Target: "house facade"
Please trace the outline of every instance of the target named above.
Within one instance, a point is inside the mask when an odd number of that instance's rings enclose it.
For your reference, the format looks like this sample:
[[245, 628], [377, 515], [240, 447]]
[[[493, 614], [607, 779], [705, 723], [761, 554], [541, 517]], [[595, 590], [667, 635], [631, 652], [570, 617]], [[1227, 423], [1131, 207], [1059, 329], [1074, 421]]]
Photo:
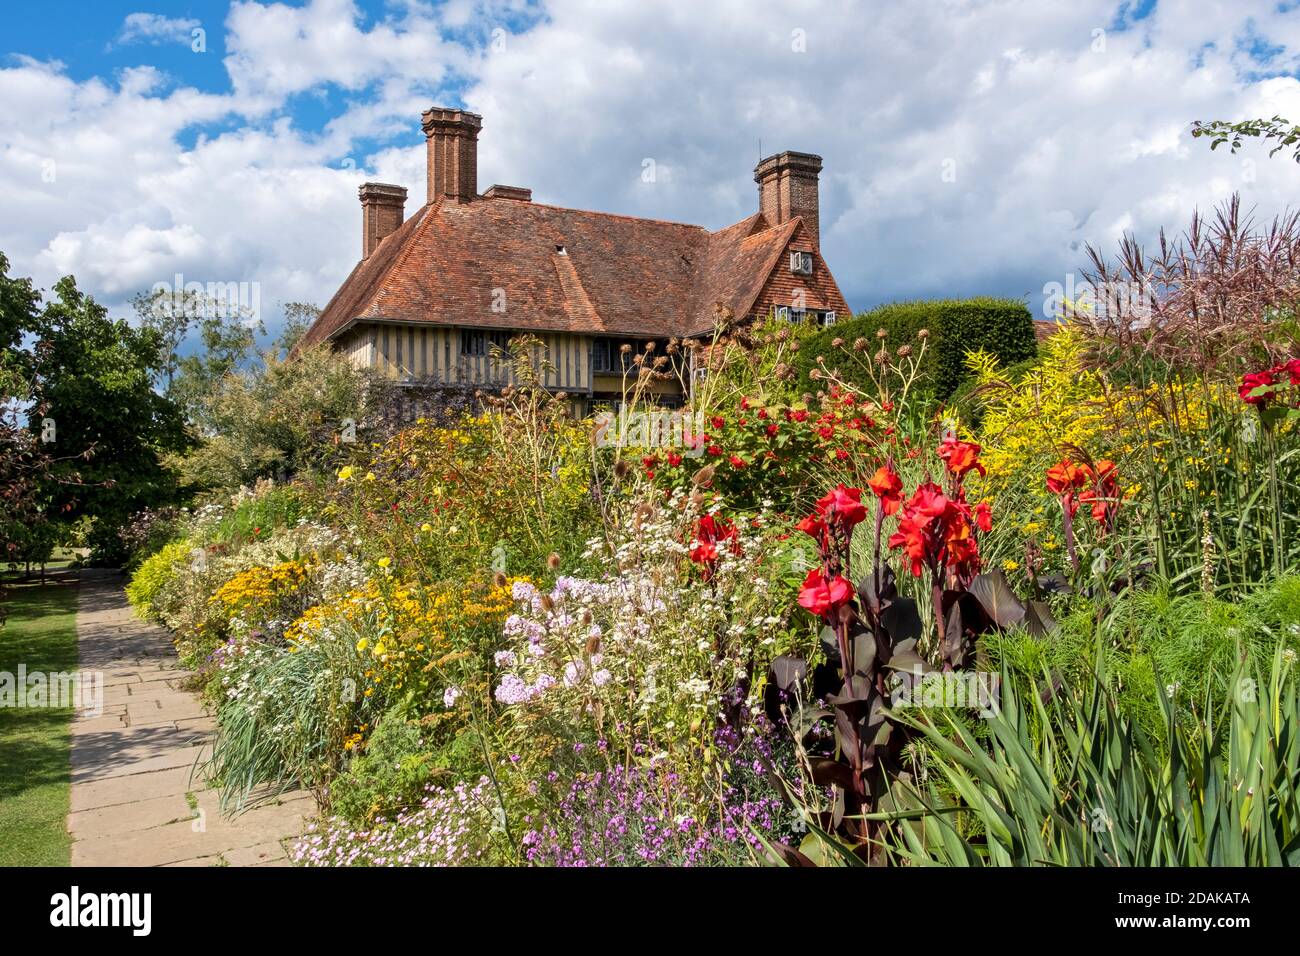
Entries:
[[[405, 187], [376, 183], [361, 185], [362, 257], [302, 341], [330, 343], [357, 364], [414, 387], [497, 388], [511, 383], [511, 371], [499, 354], [515, 334], [526, 333], [538, 340], [533, 352], [549, 389], [570, 395], [580, 410], [622, 395], [624, 344], [639, 351], [646, 343], [711, 336], [720, 306], [742, 321], [773, 315], [787, 320], [832, 323], [850, 311], [819, 250], [818, 156], [788, 151], [763, 159], [755, 169], [759, 208], [743, 221], [714, 232], [699, 226], [534, 204], [529, 188], [495, 185], [478, 193], [476, 151], [482, 117], [459, 109], [434, 108], [421, 116], [427, 143], [427, 200], [408, 217]], [[677, 382], [656, 383], [666, 406], [684, 398]]]

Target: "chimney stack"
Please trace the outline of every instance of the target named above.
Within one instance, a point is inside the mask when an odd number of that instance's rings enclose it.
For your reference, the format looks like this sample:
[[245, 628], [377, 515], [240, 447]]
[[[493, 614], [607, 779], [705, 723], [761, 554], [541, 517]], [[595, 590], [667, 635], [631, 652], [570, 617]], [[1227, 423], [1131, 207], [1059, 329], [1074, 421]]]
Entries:
[[482, 122], [481, 116], [463, 110], [435, 107], [422, 113], [422, 127], [427, 139], [427, 161], [428, 203], [444, 198], [460, 201], [468, 201], [476, 197], [477, 169], [477, 138]]
[[816, 155], [791, 151], [786, 151], [761, 160], [755, 169], [755, 182], [759, 185], [760, 211], [772, 226], [785, 223], [796, 217], [801, 217], [815, 244], [819, 245], [819, 205], [818, 186], [819, 174], [822, 168], [822, 158]]
[[395, 231], [404, 222], [404, 206], [407, 196], [407, 188], [399, 186], [377, 183], [364, 183], [359, 190], [363, 214], [363, 258], [368, 258], [386, 236]]

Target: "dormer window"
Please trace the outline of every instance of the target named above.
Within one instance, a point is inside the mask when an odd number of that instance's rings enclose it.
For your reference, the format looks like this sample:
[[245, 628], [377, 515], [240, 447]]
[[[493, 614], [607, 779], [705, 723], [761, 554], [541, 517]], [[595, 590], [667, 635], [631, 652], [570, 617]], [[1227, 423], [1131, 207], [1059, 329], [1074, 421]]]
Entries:
[[802, 275], [811, 275], [813, 271], [813, 256], [812, 252], [790, 251], [790, 271], [795, 274]]

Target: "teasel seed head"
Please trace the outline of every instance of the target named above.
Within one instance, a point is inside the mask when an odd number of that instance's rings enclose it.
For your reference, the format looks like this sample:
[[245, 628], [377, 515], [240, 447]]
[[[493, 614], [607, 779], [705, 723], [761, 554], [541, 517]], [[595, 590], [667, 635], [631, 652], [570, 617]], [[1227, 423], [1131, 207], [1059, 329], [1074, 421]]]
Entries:
[[496, 588], [504, 588], [508, 581], [507, 577], [503, 572], [497, 571], [493, 577], [493, 583]]
[[561, 559], [558, 553], [552, 552], [547, 559], [547, 565], [550, 570], [555, 571], [559, 569], [561, 565]]

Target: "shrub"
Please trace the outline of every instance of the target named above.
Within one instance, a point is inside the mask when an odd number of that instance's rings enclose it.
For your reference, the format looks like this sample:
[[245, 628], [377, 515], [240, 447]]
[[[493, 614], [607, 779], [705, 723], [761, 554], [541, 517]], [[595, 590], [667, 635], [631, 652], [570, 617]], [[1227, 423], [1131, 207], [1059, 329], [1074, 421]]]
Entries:
[[154, 601], [164, 587], [172, 580], [181, 564], [190, 558], [190, 544], [186, 539], [180, 539], [167, 544], [145, 559], [130, 578], [126, 586], [126, 593], [129, 601], [141, 617], [157, 619]]
[[817, 382], [811, 374], [820, 356], [829, 369], [842, 366], [842, 347], [834, 342], [852, 343], [864, 338], [872, 354], [879, 349], [878, 330], [885, 329], [884, 346], [893, 353], [903, 346], [914, 346], [919, 330], [928, 330], [929, 348], [925, 371], [929, 396], [945, 401], [970, 377], [965, 362], [967, 352], [982, 349], [1009, 366], [1036, 355], [1033, 319], [1026, 305], [1018, 300], [982, 298], [959, 300], [936, 300], [887, 304], [824, 331], [803, 343], [798, 354], [799, 379], [805, 391], [817, 391]]
[[[371, 824], [378, 815], [387, 815], [417, 805], [422, 793], [439, 769], [427, 732], [418, 722], [408, 721], [398, 708], [386, 713], [366, 744], [364, 753], [354, 759], [347, 772], [339, 776], [329, 787], [330, 809], [354, 825]], [[349, 741], [349, 750], [356, 745]]]

